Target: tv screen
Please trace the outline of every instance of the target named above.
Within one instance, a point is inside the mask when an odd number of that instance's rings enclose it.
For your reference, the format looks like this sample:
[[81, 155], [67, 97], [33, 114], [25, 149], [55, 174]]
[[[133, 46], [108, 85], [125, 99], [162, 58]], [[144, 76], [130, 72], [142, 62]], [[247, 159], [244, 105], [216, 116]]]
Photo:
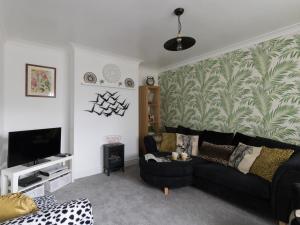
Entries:
[[49, 129], [29, 130], [25, 131], [9, 132], [8, 143], [8, 167], [12, 167], [18, 165], [24, 164], [37, 161], [38, 159], [42, 159], [51, 156], [56, 155], [60, 153], [61, 141], [61, 128], [51, 128]]

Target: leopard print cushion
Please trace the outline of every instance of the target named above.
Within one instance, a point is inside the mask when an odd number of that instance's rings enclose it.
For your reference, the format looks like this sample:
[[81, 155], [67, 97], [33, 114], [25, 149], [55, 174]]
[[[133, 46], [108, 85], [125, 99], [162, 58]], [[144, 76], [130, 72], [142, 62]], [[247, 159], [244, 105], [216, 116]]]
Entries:
[[271, 182], [275, 173], [280, 166], [281, 165], [291, 157], [295, 150], [287, 149], [270, 148], [263, 146], [262, 149], [261, 154], [257, 157], [250, 170], [250, 173], [259, 176], [268, 181]]
[[199, 156], [204, 159], [210, 161], [217, 163], [222, 164], [226, 166], [228, 165], [228, 160], [234, 149], [234, 146], [228, 145], [218, 145], [207, 142], [204, 141], [201, 146], [199, 152]]
[[78, 225], [82, 224], [87, 225], [93, 225], [93, 219], [91, 203], [88, 199], [80, 199], [76, 200], [73, 200], [69, 202], [66, 202], [57, 206], [51, 205], [55, 207], [46, 209], [42, 207], [42, 209], [36, 213], [21, 217], [11, 220], [2, 223], [2, 225]]

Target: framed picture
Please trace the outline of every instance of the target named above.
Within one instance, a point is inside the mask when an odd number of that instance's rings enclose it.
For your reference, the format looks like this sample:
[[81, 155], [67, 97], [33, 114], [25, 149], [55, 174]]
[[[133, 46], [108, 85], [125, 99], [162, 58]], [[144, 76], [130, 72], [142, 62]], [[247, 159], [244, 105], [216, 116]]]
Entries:
[[37, 65], [30, 64], [26, 64], [26, 96], [37, 97], [48, 97], [55, 98], [56, 96], [56, 68]]

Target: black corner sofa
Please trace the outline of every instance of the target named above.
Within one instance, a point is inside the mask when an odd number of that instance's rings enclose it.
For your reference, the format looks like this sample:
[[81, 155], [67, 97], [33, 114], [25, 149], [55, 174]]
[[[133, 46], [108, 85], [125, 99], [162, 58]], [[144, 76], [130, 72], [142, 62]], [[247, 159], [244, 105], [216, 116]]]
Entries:
[[[293, 185], [300, 182], [300, 146], [293, 145], [257, 136], [253, 137], [239, 133], [224, 133], [206, 130], [202, 131], [198, 131], [179, 126], [175, 128], [166, 127], [166, 132], [180, 133], [190, 135], [199, 135], [199, 148], [203, 141], [221, 145], [236, 145], [240, 142], [253, 146], [265, 146], [270, 148], [293, 149], [295, 152], [289, 160], [279, 167], [274, 176], [271, 183], [257, 176], [250, 174], [244, 174], [233, 168], [204, 160], [198, 160], [193, 165], [193, 185], [199, 188], [210, 192], [212, 191], [222, 197], [230, 199], [234, 198], [243, 203], [247, 202], [249, 206], [258, 209], [262, 208], [264, 209], [268, 208], [272, 213], [274, 218], [285, 223], [289, 221], [289, 216], [293, 209]], [[157, 145], [152, 136], [145, 136], [144, 142], [147, 153], [158, 153]]]

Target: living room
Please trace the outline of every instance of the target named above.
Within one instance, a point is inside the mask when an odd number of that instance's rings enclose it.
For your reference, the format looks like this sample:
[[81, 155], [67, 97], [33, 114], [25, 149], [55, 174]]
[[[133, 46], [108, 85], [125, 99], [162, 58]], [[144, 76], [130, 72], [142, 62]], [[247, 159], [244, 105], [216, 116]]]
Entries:
[[[170, 0], [162, 2], [130, 0], [122, 2], [117, 1], [49, 0], [0, 0], [0, 164], [1, 176], [0, 223], [7, 224], [205, 224], [260, 224], [300, 224], [300, 187], [300, 110], [300, 2], [296, 0], [277, 1], [269, 0], [244, 2], [236, 0], [223, 2], [215, 0], [188, 1]], [[71, 210], [74, 205], [78, 213]], [[24, 209], [17, 210], [24, 203]], [[87, 209], [83, 216], [82, 209]]]

